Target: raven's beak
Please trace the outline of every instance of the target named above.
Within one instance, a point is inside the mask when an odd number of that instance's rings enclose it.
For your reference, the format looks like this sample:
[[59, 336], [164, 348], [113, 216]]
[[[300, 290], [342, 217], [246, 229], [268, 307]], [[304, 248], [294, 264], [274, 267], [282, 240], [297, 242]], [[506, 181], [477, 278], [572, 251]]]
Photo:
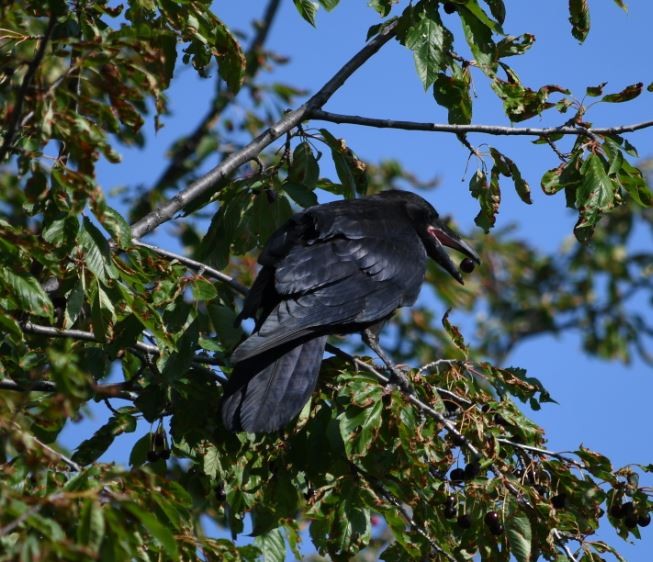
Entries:
[[427, 231], [430, 243], [426, 246], [428, 255], [449, 273], [453, 277], [460, 283], [463, 284], [462, 274], [458, 268], [452, 261], [444, 248], [446, 246], [455, 250], [465, 255], [478, 264], [480, 264], [480, 259], [478, 255], [470, 246], [451, 230], [443, 224], [437, 221], [427, 227]]

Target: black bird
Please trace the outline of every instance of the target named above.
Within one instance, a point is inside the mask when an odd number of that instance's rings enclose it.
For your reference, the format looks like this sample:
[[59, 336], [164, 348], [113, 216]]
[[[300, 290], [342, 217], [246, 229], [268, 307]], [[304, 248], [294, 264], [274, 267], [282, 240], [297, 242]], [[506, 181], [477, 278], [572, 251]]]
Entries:
[[239, 318], [257, 318], [254, 332], [235, 349], [231, 357], [234, 369], [224, 389], [222, 404], [222, 421], [230, 431], [269, 432], [279, 429], [297, 415], [308, 400], [315, 387], [328, 334], [360, 332], [384, 321], [399, 307], [412, 305], [417, 298], [425, 273], [427, 255], [462, 284], [461, 273], [448, 256], [443, 245], [457, 250], [478, 263], [479, 257], [470, 247], [440, 221], [434, 208], [420, 196], [400, 190], [389, 190], [375, 195], [354, 200], [339, 201], [311, 207], [295, 215], [272, 235], [257, 261], [263, 266], [246, 298]]

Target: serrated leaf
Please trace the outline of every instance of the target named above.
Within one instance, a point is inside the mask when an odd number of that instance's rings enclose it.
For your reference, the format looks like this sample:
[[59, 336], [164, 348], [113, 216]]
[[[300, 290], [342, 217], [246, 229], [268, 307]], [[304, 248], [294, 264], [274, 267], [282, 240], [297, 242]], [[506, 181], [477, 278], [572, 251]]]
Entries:
[[588, 4], [587, 0], [569, 0], [569, 20], [572, 26], [572, 35], [582, 43], [588, 35], [590, 28], [590, 17]]
[[305, 20], [315, 28], [315, 19], [317, 12], [318, 8], [318, 4], [311, 0], [293, 0], [294, 3], [297, 10], [304, 20]]
[[101, 281], [107, 282], [107, 274], [111, 268], [111, 257], [109, 244], [95, 225], [93, 225], [87, 217], [84, 217], [82, 227], [78, 234], [78, 242], [83, 250], [85, 266]]
[[114, 209], [108, 206], [103, 209], [102, 216], [97, 218], [111, 235], [114, 241], [122, 248], [129, 248], [131, 245], [131, 229], [127, 221]]
[[66, 305], [64, 317], [64, 329], [69, 329], [74, 325], [83, 308], [85, 300], [84, 285], [81, 278], [75, 285], [68, 295], [66, 302]]
[[[460, 6], [458, 11], [460, 15], [466, 40], [480, 68], [488, 75], [493, 75], [497, 65], [498, 49], [492, 38], [493, 34], [493, 24], [482, 11], [479, 7], [470, 2], [464, 6]], [[485, 18], [480, 18], [477, 10], [471, 11], [472, 6], [482, 13]]]
[[582, 179], [576, 193], [576, 207], [579, 211], [579, 219], [573, 231], [579, 241], [586, 241], [591, 237], [594, 227], [603, 214], [614, 206], [614, 194], [616, 186], [610, 179], [600, 157], [592, 153], [583, 164], [580, 171]]
[[433, 84], [439, 73], [447, 67], [451, 60], [451, 51], [453, 39], [450, 31], [443, 25], [438, 12], [434, 6], [428, 5], [415, 9], [412, 13], [413, 18], [403, 37], [404, 45], [413, 51], [417, 72], [425, 91]]
[[613, 94], [609, 94], [603, 97], [601, 101], [605, 102], [614, 103], [620, 103], [624, 102], [629, 101], [637, 97], [641, 94], [643, 87], [643, 83], [639, 82], [628, 86], [620, 92]]
[[37, 280], [32, 276], [25, 274], [19, 274], [15, 273], [6, 267], [0, 267], [0, 282], [3, 286], [3, 292], [9, 294], [15, 301], [18, 308], [25, 313], [43, 317], [51, 317], [54, 309], [50, 299]]
[[516, 558], [517, 562], [531, 562], [532, 540], [532, 531], [530, 521], [527, 516], [521, 513], [513, 513], [506, 518], [505, 527], [511, 554]]

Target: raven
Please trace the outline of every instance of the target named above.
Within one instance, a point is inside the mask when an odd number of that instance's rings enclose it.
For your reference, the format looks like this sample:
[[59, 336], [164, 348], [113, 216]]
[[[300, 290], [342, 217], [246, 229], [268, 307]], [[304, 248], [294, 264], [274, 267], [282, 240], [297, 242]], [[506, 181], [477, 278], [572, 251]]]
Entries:
[[229, 431], [268, 432], [277, 430], [297, 415], [308, 400], [315, 387], [328, 334], [360, 332], [383, 322], [399, 307], [412, 305], [417, 298], [425, 273], [427, 255], [462, 284], [462, 275], [449, 257], [443, 246], [455, 249], [479, 264], [479, 258], [472, 248], [441, 222], [435, 209], [420, 196], [406, 191], [389, 190], [371, 196], [313, 206], [295, 215], [272, 235], [258, 259], [262, 267], [245, 300], [239, 319], [256, 318], [255, 330], [232, 353], [233, 372], [225, 385], [221, 409], [223, 424]]

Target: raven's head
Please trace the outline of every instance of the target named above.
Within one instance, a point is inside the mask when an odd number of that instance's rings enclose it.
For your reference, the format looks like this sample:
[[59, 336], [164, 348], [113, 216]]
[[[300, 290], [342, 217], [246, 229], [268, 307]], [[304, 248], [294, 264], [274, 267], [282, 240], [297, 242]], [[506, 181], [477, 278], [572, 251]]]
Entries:
[[397, 190], [390, 190], [377, 194], [385, 199], [395, 199], [398, 204], [404, 203], [408, 215], [412, 222], [425, 247], [427, 255], [437, 263], [459, 282], [463, 285], [463, 279], [460, 270], [453, 262], [446, 251], [445, 246], [453, 249], [461, 253], [477, 264], [481, 263], [477, 253], [463, 240], [440, 220], [438, 213], [428, 202], [418, 195], [409, 192]]

